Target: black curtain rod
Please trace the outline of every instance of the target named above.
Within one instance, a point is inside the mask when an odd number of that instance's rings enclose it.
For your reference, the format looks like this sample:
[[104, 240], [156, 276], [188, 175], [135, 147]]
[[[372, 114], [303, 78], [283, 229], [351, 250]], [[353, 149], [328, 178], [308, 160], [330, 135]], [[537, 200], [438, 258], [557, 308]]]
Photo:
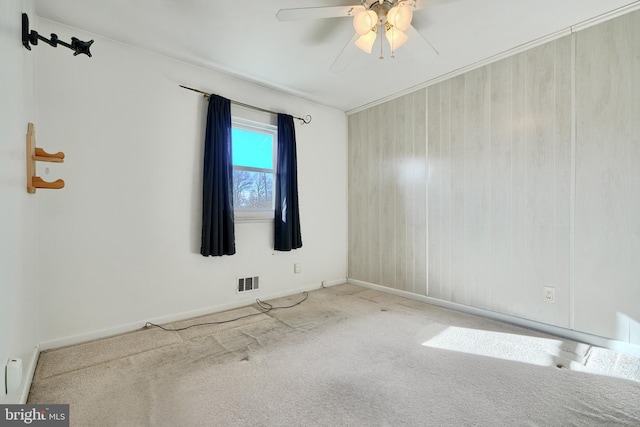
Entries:
[[[230, 100], [230, 102], [237, 105], [264, 112], [274, 114], [278, 114], [278, 112], [273, 111], [265, 109], [233, 100]], [[204, 92], [200, 90], [189, 87], [182, 85], [178, 85], [182, 88], [196, 92], [202, 94], [206, 98], [210, 98], [211, 94]], [[312, 119], [311, 115], [307, 115], [303, 118], [294, 116], [292, 117], [302, 122], [300, 124], [309, 124]]]

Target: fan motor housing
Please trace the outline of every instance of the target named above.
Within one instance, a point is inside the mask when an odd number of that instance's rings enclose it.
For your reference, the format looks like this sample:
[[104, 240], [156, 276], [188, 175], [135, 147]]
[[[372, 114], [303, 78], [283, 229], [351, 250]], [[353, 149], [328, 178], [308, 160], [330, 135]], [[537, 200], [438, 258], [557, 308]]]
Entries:
[[387, 20], [387, 14], [391, 8], [399, 4], [401, 2], [398, 0], [382, 0], [384, 1], [376, 0], [362, 0], [362, 4], [366, 9], [372, 10], [376, 13], [381, 24], [385, 24]]

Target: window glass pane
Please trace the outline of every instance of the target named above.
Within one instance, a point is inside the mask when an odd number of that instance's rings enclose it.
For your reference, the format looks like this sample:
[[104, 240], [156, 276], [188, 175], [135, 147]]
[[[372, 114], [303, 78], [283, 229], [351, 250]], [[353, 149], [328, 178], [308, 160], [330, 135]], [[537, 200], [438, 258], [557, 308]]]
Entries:
[[252, 167], [266, 169], [273, 169], [273, 139], [272, 135], [248, 131], [242, 129], [232, 128], [232, 157], [234, 165]]
[[241, 170], [233, 170], [233, 185], [234, 209], [261, 209], [268, 210], [273, 208], [273, 173], [256, 172]]

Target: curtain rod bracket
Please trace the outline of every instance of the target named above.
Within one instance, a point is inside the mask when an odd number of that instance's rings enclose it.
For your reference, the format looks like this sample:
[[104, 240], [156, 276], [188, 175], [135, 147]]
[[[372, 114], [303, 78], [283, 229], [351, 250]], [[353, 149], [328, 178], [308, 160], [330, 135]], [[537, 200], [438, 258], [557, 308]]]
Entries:
[[[278, 112], [273, 111], [265, 109], [248, 104], [232, 100], [230, 100], [231, 103], [242, 106], [252, 109], [268, 113], [274, 114], [278, 114]], [[299, 120], [302, 125], [311, 123], [312, 119], [312, 115], [307, 115], [303, 118], [301, 117], [291, 116], [295, 119]], [[210, 98], [211, 94], [200, 90], [189, 87], [183, 85], [179, 85], [179, 87], [196, 92], [202, 94], [206, 98]]]

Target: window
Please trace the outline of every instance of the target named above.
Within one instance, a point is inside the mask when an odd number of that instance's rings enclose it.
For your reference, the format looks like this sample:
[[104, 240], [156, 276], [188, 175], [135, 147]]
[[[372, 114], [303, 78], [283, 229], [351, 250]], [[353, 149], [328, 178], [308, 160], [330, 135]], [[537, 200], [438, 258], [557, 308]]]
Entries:
[[249, 220], [272, 219], [274, 215], [274, 205], [275, 197], [274, 190], [277, 138], [277, 127], [272, 125], [247, 120], [233, 117], [232, 122], [233, 196], [236, 220]]

